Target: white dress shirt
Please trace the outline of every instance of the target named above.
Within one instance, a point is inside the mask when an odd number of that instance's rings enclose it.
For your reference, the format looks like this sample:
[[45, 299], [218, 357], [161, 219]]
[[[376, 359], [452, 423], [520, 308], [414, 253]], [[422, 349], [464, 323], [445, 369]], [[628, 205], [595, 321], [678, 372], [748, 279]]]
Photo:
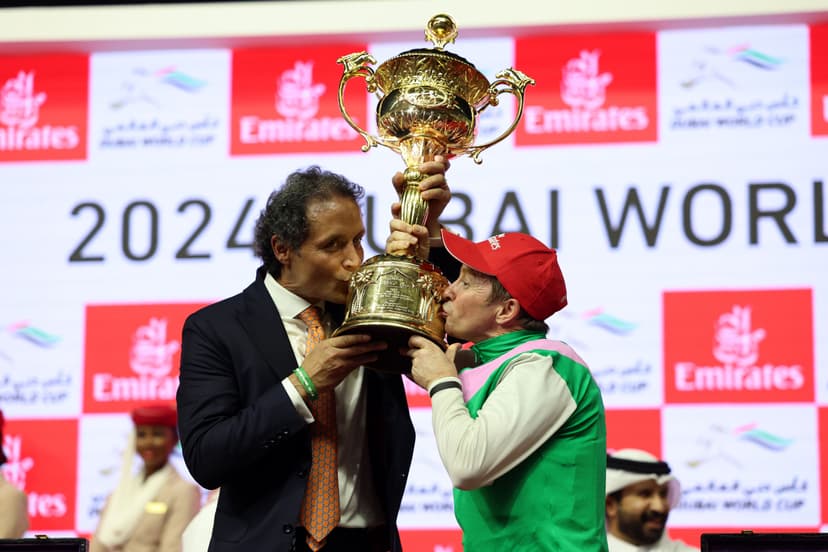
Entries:
[[[364, 367], [359, 367], [346, 377], [335, 389], [337, 420], [337, 447], [341, 518], [340, 525], [346, 527], [375, 527], [385, 522], [374, 488], [370, 460], [365, 443], [366, 411], [366, 397], [363, 391]], [[311, 305], [307, 301], [283, 287], [268, 272], [264, 283], [280, 314], [298, 365], [304, 361], [307, 339], [307, 325], [296, 316]], [[287, 377], [281, 381], [297, 411], [309, 424], [315, 422], [311, 412], [291, 381]], [[330, 336], [330, 319], [322, 310], [326, 335]]]

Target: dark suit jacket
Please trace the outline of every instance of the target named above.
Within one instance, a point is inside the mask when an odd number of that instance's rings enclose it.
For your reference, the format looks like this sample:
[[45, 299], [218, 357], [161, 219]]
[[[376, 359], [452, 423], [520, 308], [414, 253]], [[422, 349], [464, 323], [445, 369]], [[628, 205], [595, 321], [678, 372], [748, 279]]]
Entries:
[[[197, 311], [188, 318], [183, 329], [180, 382], [177, 397], [179, 431], [186, 464], [195, 480], [208, 489], [221, 488], [209, 552], [249, 550], [288, 551], [294, 536], [311, 461], [309, 425], [299, 416], [280, 382], [297, 367], [285, 329], [264, 284], [265, 269], [259, 269], [256, 280], [240, 294]], [[365, 443], [371, 455], [375, 487], [387, 521], [391, 551], [401, 550], [396, 521], [413, 452], [414, 432], [407, 405], [401, 376], [366, 370], [363, 392], [367, 394], [367, 428], [352, 428], [356, 431], [368, 431]]]

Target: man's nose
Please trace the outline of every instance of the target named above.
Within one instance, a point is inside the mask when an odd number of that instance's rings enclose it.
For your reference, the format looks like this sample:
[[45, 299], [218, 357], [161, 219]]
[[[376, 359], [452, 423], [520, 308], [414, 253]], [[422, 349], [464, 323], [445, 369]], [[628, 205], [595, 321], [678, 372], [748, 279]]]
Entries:
[[666, 513], [669, 509], [669, 505], [666, 497], [656, 495], [651, 501], [650, 505], [650, 509], [657, 512], [662, 513]]
[[350, 271], [353, 271], [361, 265], [362, 261], [362, 255], [360, 250], [352, 243], [348, 248], [342, 265]]

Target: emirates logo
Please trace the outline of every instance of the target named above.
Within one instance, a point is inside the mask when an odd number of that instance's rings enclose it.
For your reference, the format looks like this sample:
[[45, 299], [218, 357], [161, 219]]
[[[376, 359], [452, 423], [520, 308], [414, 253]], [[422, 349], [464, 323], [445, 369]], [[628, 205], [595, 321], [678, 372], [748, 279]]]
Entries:
[[35, 71], [26, 72], [20, 71], [17, 76], [8, 80], [0, 91], [0, 122], [11, 127], [30, 128], [38, 122], [40, 106], [46, 101], [47, 95], [42, 92], [36, 92], [34, 86]]

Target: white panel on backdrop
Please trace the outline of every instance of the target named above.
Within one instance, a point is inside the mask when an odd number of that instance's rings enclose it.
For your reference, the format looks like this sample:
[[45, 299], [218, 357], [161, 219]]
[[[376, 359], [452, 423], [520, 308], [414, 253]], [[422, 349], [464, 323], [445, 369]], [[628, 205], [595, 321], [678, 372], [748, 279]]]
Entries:
[[97, 163], [111, 163], [119, 166], [151, 163], [180, 165], [188, 159], [197, 160], [209, 156], [224, 156], [227, 152], [229, 94], [230, 90], [230, 56], [227, 50], [165, 51], [96, 53], [91, 56], [90, 79], [90, 121], [89, 158]]
[[[576, 304], [558, 313], [549, 320], [550, 333], [573, 347], [590, 367], [593, 375], [601, 390], [604, 403], [607, 408], [631, 406], [640, 407], [659, 407], [663, 401], [663, 375], [659, 350], [661, 327], [657, 309], [632, 308], [617, 301], [612, 309], [606, 308], [604, 304], [595, 304], [586, 309], [578, 308], [590, 304], [580, 299]], [[624, 311], [623, 317], [617, 314]]]
[[822, 313], [828, 312], [828, 282], [823, 278], [814, 288], [814, 356], [816, 392], [817, 403], [823, 407], [828, 406], [828, 321]]
[[399, 515], [399, 524], [401, 528], [419, 528], [423, 527], [446, 528], [457, 528], [453, 512], [453, 488], [446, 472], [440, 460], [432, 428], [430, 408], [414, 408], [411, 413], [416, 433], [416, 453], [411, 466], [405, 493]]
[[684, 407], [668, 406], [663, 410], [664, 453], [682, 487], [681, 504], [671, 512], [670, 519], [673, 526], [755, 528], [764, 526], [781, 527], [818, 526], [820, 507], [818, 453], [816, 441], [815, 408], [809, 405], [781, 405], [770, 408], [754, 405], [737, 406]]
[[660, 32], [658, 36], [658, 72], [662, 111], [660, 137], [664, 144], [692, 144], [697, 147], [701, 139], [707, 147], [716, 148], [725, 145], [729, 148], [749, 149], [761, 143], [766, 136], [771, 134], [781, 140], [804, 141], [809, 129], [808, 28], [804, 25], [741, 27]]
[[47, 418], [77, 416], [81, 411], [81, 390], [80, 383], [83, 354], [83, 338], [82, 325], [75, 310], [54, 304], [28, 304], [16, 303], [5, 303], [0, 316], [0, 406], [7, 417], [34, 418]]

